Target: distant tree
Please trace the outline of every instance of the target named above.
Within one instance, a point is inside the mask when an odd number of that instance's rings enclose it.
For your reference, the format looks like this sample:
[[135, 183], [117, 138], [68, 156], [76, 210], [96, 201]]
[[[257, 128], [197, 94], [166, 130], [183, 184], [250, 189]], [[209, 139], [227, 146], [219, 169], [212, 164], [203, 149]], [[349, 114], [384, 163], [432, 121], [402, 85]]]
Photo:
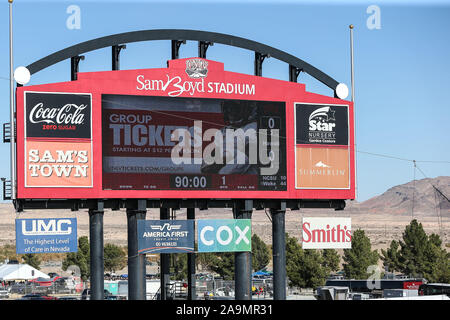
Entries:
[[78, 266], [80, 270], [80, 276], [84, 281], [88, 279], [90, 275], [90, 249], [89, 244], [88, 237], [84, 236], [78, 239], [78, 252], [73, 252], [67, 253], [66, 257], [63, 261], [62, 268], [65, 271], [72, 265]]
[[210, 267], [212, 271], [217, 273], [225, 280], [230, 280], [234, 279], [234, 275], [235, 265], [234, 267], [235, 259], [235, 253], [231, 252], [225, 252], [221, 253], [217, 253], [212, 256], [216, 257], [214, 259], [215, 262], [213, 266], [212, 264]]
[[187, 255], [185, 254], [173, 254], [171, 255], [172, 263], [172, 268], [171, 273], [175, 274], [174, 275], [174, 280], [186, 280], [187, 278]]
[[371, 247], [370, 240], [365, 234], [364, 230], [358, 229], [353, 233], [352, 238], [351, 245], [351, 249], [344, 249], [344, 254], [343, 258], [344, 262], [343, 266], [345, 274], [347, 278], [358, 279], [368, 279], [371, 274], [368, 271], [369, 266], [377, 264], [379, 256], [376, 250], [372, 252]]
[[430, 266], [427, 257], [431, 254], [429, 244], [429, 239], [423, 228], [422, 224], [415, 219], [410, 222], [410, 223], [405, 229], [402, 236], [402, 241], [400, 241], [400, 271], [405, 274], [415, 276], [422, 276], [430, 270]]
[[270, 252], [267, 245], [259, 238], [257, 234], [253, 234], [252, 239], [251, 237], [252, 244], [251, 242], [252, 254], [252, 267], [255, 272], [264, 268], [269, 264], [270, 260]]
[[400, 257], [400, 253], [399, 251], [400, 245], [398, 241], [394, 240], [392, 240], [389, 248], [385, 250], [381, 248], [381, 253], [380, 258], [381, 258], [383, 262], [383, 266], [392, 272], [395, 271], [400, 271], [401, 269]]
[[438, 234], [432, 234], [428, 237], [421, 224], [414, 218], [406, 228], [402, 235], [402, 240], [399, 241], [399, 247], [391, 243], [390, 247], [382, 259], [387, 261], [394, 260], [392, 257], [397, 257], [397, 262], [392, 265], [398, 264], [395, 270], [407, 275], [426, 278], [430, 282], [442, 282], [446, 283], [450, 282], [450, 255], [446, 250], [442, 248], [442, 241]]
[[335, 249], [323, 249], [322, 252], [323, 263], [323, 267], [327, 269], [327, 273], [328, 273], [339, 270], [340, 262], [340, 257], [338, 253]]
[[234, 273], [235, 265], [234, 267], [235, 259], [235, 252], [219, 252], [221, 253], [213, 252], [204, 252], [196, 255], [196, 263], [202, 266], [202, 268], [216, 273], [225, 280], [230, 280], [234, 279]]
[[292, 286], [308, 288], [314, 288], [325, 283], [327, 275], [327, 267], [324, 267], [324, 261], [322, 255], [316, 250], [306, 249], [308, 250], [303, 250], [297, 240], [297, 239], [286, 234], [286, 270], [290, 285]]
[[25, 263], [38, 270], [40, 269], [40, 259], [37, 254], [24, 254], [22, 257], [24, 263]]
[[116, 245], [109, 243], [104, 246], [104, 269], [111, 272], [116, 272], [116, 270], [119, 270], [125, 267], [127, 264], [126, 251], [125, 253], [124, 249]]
[[450, 283], [450, 254], [445, 249], [441, 249], [441, 247], [434, 246], [431, 250], [435, 251], [434, 256], [434, 260], [431, 266], [431, 270], [425, 274], [425, 278], [430, 282], [439, 283]]
[[0, 248], [0, 262], [3, 263], [3, 261], [8, 260], [19, 260], [19, 255], [16, 254], [16, 249], [15, 245], [10, 244], [6, 244]]

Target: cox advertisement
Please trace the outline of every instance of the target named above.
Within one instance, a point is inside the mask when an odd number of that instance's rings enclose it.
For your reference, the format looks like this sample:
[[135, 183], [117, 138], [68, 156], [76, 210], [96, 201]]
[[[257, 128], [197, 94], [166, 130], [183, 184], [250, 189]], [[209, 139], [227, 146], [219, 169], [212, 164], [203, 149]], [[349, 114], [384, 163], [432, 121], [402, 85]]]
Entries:
[[16, 237], [16, 253], [19, 254], [44, 253], [56, 253], [77, 252], [77, 246], [78, 242], [77, 237], [77, 222], [76, 218], [48, 218], [44, 219], [15, 219]]
[[251, 251], [251, 219], [224, 219], [222, 220], [198, 220], [198, 252], [234, 252]]

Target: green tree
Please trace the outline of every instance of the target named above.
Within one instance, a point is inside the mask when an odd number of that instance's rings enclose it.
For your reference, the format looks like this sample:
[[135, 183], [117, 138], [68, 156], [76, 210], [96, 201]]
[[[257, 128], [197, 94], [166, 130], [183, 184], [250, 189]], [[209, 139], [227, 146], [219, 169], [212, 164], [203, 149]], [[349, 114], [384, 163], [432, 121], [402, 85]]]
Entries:
[[381, 258], [383, 262], [383, 266], [392, 272], [395, 271], [400, 271], [401, 269], [400, 257], [400, 253], [399, 251], [400, 245], [398, 241], [394, 240], [392, 240], [389, 248], [385, 250], [381, 248], [381, 253], [380, 258]]
[[322, 285], [325, 283], [327, 275], [327, 267], [324, 267], [324, 261], [322, 255], [316, 250], [306, 249], [308, 250], [303, 250], [295, 238], [286, 234], [286, 271], [291, 286], [314, 288]]
[[123, 268], [127, 265], [127, 260], [125, 251], [120, 247], [116, 245], [108, 243], [104, 247], [104, 269], [111, 272], [114, 272]]
[[24, 254], [22, 257], [23, 261], [27, 264], [38, 270], [40, 269], [40, 258], [36, 255], [38, 254]]
[[299, 271], [299, 265], [303, 257], [303, 251], [301, 247], [296, 238], [289, 236], [286, 232], [286, 242], [285, 240], [286, 248], [286, 269], [287, 277], [289, 278], [289, 282], [291, 286], [301, 287], [305, 285], [301, 275]]
[[405, 229], [402, 235], [402, 241], [400, 241], [400, 251], [399, 253], [400, 271], [405, 274], [415, 276], [422, 276], [430, 270], [430, 261], [426, 258], [430, 258], [430, 254], [432, 254], [429, 240], [427, 235], [425, 232], [421, 223], [420, 224], [415, 218]]
[[234, 268], [235, 270], [234, 264], [235, 258], [234, 260], [235, 254], [232, 252], [223, 252], [221, 253], [211, 252], [209, 253], [202, 253], [198, 254], [196, 258], [197, 264], [200, 264], [202, 267], [202, 269], [206, 269], [216, 273], [221, 277], [226, 280], [230, 280], [234, 279]]
[[428, 237], [421, 224], [414, 218], [406, 228], [402, 235], [402, 239], [398, 242], [395, 240], [391, 242], [390, 248], [386, 251], [382, 250], [382, 259], [384, 263], [389, 269], [401, 272], [405, 274], [417, 277], [424, 277], [430, 282], [441, 282], [446, 283], [450, 282], [450, 256], [445, 249], [442, 248], [442, 241], [437, 234], [432, 234]]
[[0, 262], [4, 263], [2, 262], [5, 260], [18, 260], [19, 262], [19, 255], [16, 254], [16, 249], [15, 245], [9, 244], [5, 244], [4, 246], [0, 248]]
[[252, 267], [255, 272], [264, 268], [269, 264], [270, 260], [270, 252], [267, 245], [259, 238], [257, 234], [253, 234], [252, 239], [251, 237], [252, 244], [251, 242], [252, 254]]
[[450, 254], [445, 249], [441, 249], [441, 247], [435, 247], [431, 250], [435, 250], [435, 259], [432, 264], [429, 272], [425, 274], [425, 278], [430, 282], [439, 283], [450, 283]]
[[234, 279], [234, 273], [235, 265], [234, 267], [235, 259], [235, 253], [231, 252], [225, 252], [221, 253], [217, 253], [213, 255], [215, 263], [210, 267], [212, 271], [217, 273], [225, 280], [230, 280]]
[[338, 253], [335, 249], [323, 249], [322, 252], [323, 263], [323, 267], [327, 269], [327, 273], [328, 273], [339, 270], [340, 262], [340, 257]]
[[368, 267], [372, 265], [376, 265], [378, 261], [379, 256], [376, 250], [372, 252], [371, 247], [370, 240], [365, 234], [364, 230], [358, 229], [353, 234], [351, 244], [351, 249], [344, 249], [344, 254], [343, 258], [344, 262], [343, 266], [345, 274], [347, 278], [356, 279], [367, 279], [371, 275], [368, 271]]
[[90, 249], [89, 244], [88, 237], [84, 236], [78, 239], [78, 252], [72, 252], [68, 253], [63, 261], [62, 268], [65, 271], [72, 265], [78, 266], [80, 270], [80, 276], [84, 281], [88, 279], [90, 274]]
[[171, 257], [171, 271], [174, 275], [174, 280], [183, 280], [187, 279], [187, 255], [185, 254], [172, 254]]

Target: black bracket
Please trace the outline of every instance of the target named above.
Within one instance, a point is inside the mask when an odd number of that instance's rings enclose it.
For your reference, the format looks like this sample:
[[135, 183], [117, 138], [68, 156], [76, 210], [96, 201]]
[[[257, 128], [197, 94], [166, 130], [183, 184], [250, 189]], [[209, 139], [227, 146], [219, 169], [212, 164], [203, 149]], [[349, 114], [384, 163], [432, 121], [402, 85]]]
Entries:
[[258, 52], [255, 52], [254, 72], [254, 75], [258, 76], [262, 76], [262, 64], [265, 59], [266, 58], [270, 58], [270, 54], [262, 54]]
[[290, 65], [289, 66], [289, 81], [292, 82], [297, 82], [298, 77], [299, 75], [303, 70], [294, 66]]
[[180, 47], [182, 44], [186, 44], [186, 40], [172, 40], [171, 44], [172, 42], [171, 48], [172, 54], [171, 58], [172, 60], [179, 59], [179, 51]]
[[10, 180], [6, 180], [6, 178], [1, 178], [1, 180], [3, 184], [3, 200], [12, 200], [12, 185]]
[[126, 45], [115, 45], [113, 46], [112, 47], [112, 70], [119, 70], [120, 68], [120, 57], [119, 59], [120, 52], [122, 49], [126, 49]]
[[3, 126], [3, 142], [6, 143], [10, 143], [11, 141], [11, 127], [10, 123], [4, 123]]
[[84, 60], [85, 57], [83, 56], [73, 56], [75, 57], [71, 57], [71, 81], [73, 81], [77, 80], [77, 76], [79, 69], [79, 64], [80, 60]]
[[201, 41], [199, 41], [198, 46], [198, 57], [206, 59], [206, 53], [209, 46], [213, 46], [214, 44], [213, 42]]

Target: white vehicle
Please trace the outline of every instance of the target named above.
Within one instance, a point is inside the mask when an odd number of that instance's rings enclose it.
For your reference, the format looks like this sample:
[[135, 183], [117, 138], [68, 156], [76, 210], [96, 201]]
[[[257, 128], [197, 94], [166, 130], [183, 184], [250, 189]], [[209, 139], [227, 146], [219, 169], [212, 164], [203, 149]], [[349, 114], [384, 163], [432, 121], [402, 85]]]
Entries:
[[8, 290], [2, 289], [0, 289], [0, 299], [7, 299], [9, 298], [9, 294]]

